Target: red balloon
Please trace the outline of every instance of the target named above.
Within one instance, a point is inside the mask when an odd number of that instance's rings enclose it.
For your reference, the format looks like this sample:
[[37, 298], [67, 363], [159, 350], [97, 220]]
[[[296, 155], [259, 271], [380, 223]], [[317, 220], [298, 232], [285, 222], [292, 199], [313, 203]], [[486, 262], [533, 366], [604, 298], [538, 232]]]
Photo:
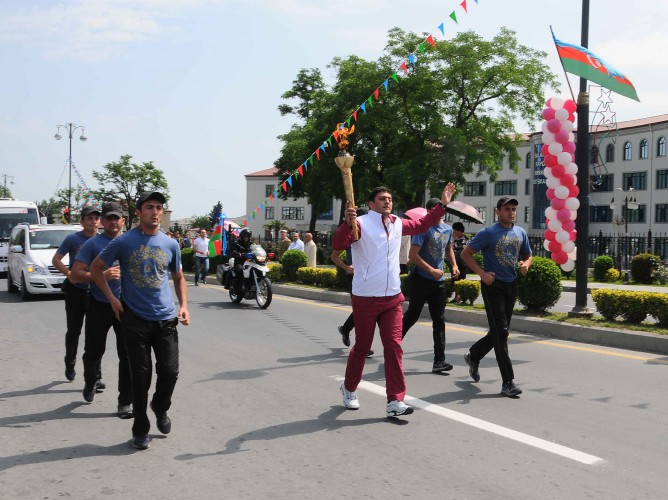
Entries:
[[550, 188], [551, 189], [547, 189], [546, 193], [546, 197], [550, 200], [554, 199], [555, 198], [555, 194], [554, 189]]
[[574, 185], [569, 187], [569, 197], [576, 198], [578, 197], [580, 191], [578, 186], [576, 185]]
[[567, 152], [572, 154], [576, 151], [576, 147], [575, 143], [571, 141], [568, 141], [564, 143], [563, 142], [562, 147], [564, 152]]
[[561, 178], [561, 184], [567, 187], [575, 186], [577, 182], [577, 181], [576, 177], [572, 174], [564, 174]]
[[561, 123], [558, 119], [554, 118], [547, 122], [547, 128], [550, 132], [555, 133], [555, 134], [561, 130]]
[[564, 106], [563, 106], [569, 113], [573, 113], [577, 110], [577, 106], [575, 102], [571, 99], [569, 99], [564, 102]]
[[543, 146], [541, 148], [541, 155], [545, 157], [550, 154], [549, 149], [548, 150], [549, 146], [548, 144], [543, 144]]
[[568, 256], [565, 252], [561, 251], [553, 253], [552, 253], [551, 257], [553, 261], [560, 265], [565, 264], [568, 260]]
[[568, 220], [563, 222], [562, 225], [562, 229], [569, 232], [575, 229], [575, 221], [568, 219]]
[[575, 115], [573, 113], [569, 113], [569, 115], [568, 119], [570, 122], [574, 122], [575, 120]]
[[557, 219], [562, 222], [569, 221], [571, 216], [570, 212], [567, 208], [563, 208], [557, 211]]
[[555, 141], [563, 145], [568, 142], [569, 142], [569, 132], [565, 130], [560, 130], [555, 133]]
[[543, 119], [547, 121], [554, 119], [555, 115], [555, 110], [549, 107], [548, 107], [543, 110], [542, 115]]
[[575, 241], [577, 238], [577, 230], [575, 229], [573, 229], [570, 233], [569, 237], [570, 241]]
[[565, 168], [562, 164], [558, 164], [553, 167], [552, 168], [552, 175], [557, 178], [560, 178], [565, 175]]
[[546, 229], [544, 235], [546, 240], [550, 241], [550, 242], [555, 240], [556, 233], [555, 232], [548, 229]]
[[546, 166], [551, 168], [558, 164], [557, 156], [550, 154], [549, 154], [544, 157], [544, 162]]
[[549, 251], [553, 253], [561, 251], [562, 247], [561, 243], [553, 240], [549, 242], [548, 247]]
[[553, 209], [558, 211], [559, 210], [564, 208], [565, 206], [565, 201], [567, 200], [563, 199], [557, 198], [556, 197], [552, 199], [550, 204]]

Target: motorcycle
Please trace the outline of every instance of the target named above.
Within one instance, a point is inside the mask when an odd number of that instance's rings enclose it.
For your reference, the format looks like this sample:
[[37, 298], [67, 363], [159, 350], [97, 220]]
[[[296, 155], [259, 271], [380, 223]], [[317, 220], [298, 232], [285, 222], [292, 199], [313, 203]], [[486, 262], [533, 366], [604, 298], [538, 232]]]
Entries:
[[233, 303], [238, 303], [244, 299], [251, 300], [255, 299], [260, 309], [266, 309], [272, 301], [272, 291], [271, 282], [267, 276], [269, 269], [266, 265], [267, 255], [264, 249], [259, 244], [252, 244], [249, 252], [242, 257], [245, 261], [242, 266], [241, 276], [235, 276], [235, 258], [231, 258], [225, 263], [218, 265], [217, 270], [217, 280], [224, 285], [229, 282], [229, 294]]

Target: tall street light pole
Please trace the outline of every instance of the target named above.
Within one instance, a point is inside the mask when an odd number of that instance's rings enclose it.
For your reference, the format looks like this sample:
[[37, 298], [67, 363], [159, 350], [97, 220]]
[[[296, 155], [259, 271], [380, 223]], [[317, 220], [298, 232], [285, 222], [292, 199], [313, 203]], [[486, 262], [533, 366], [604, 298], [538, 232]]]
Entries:
[[57, 131], [54, 137], [57, 140], [63, 139], [59, 132], [62, 127], [68, 132], [69, 144], [69, 155], [68, 162], [69, 170], [68, 193], [67, 215], [66, 218], [68, 223], [71, 222], [71, 217], [72, 211], [71, 207], [72, 187], [72, 140], [74, 131], [81, 128], [81, 136], [78, 138], [84, 143], [87, 139], [84, 134], [85, 130], [85, 126], [78, 126], [73, 123], [67, 123], [64, 125], [57, 125]]
[[[577, 137], [576, 160], [578, 167], [577, 179], [580, 203], [577, 220], [576, 286], [575, 307], [569, 312], [569, 316], [582, 317], [591, 317], [594, 311], [587, 306], [588, 295], [587, 290], [589, 239], [589, 175], [590, 159], [589, 136], [589, 95], [587, 91], [587, 79], [580, 77], [580, 87], [577, 102]], [[589, 0], [582, 0], [581, 46], [587, 48], [588, 44], [589, 10]]]

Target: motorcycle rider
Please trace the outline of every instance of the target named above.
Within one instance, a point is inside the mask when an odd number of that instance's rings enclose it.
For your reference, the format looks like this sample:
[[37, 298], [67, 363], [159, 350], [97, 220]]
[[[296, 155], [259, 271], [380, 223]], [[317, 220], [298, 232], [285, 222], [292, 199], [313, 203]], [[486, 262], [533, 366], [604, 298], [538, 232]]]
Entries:
[[225, 288], [229, 289], [232, 277], [229, 275], [232, 274], [235, 280], [240, 280], [242, 277], [242, 267], [245, 260], [244, 255], [250, 252], [250, 248], [252, 243], [252, 231], [247, 228], [243, 228], [239, 233], [239, 235], [232, 244], [231, 255], [234, 259], [234, 264], [233, 273], [228, 274]]

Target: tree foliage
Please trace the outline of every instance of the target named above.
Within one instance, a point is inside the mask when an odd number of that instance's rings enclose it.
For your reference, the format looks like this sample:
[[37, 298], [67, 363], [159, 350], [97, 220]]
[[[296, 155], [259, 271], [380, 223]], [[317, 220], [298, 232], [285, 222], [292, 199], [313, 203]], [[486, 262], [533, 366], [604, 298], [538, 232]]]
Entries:
[[211, 231], [213, 227], [211, 220], [209, 215], [203, 215], [199, 216], [193, 215], [191, 219], [191, 228], [207, 229], [207, 231]]
[[94, 171], [93, 176], [101, 186], [99, 190], [93, 193], [101, 202], [114, 201], [120, 202], [127, 214], [126, 227], [129, 230], [137, 219], [135, 215], [136, 201], [139, 194], [146, 191], [154, 190], [163, 193], [168, 202], [168, 184], [162, 171], [154, 166], [152, 162], [145, 162], [141, 164], [131, 163], [132, 155], [122, 155], [119, 161], [108, 163], [99, 171]]
[[10, 189], [4, 185], [0, 185], [0, 198], [13, 198], [12, 193]]
[[[390, 79], [388, 92], [380, 85], [380, 100], [367, 104], [367, 115], [359, 109], [357, 129], [348, 148], [355, 157], [353, 176], [358, 206], [373, 187], [384, 183], [393, 189], [396, 207], [406, 209], [423, 204], [425, 186], [438, 193], [447, 181], [462, 183], [465, 175], [483, 165], [493, 181], [504, 164], [516, 169], [520, 159], [516, 150], [519, 141], [512, 120], [521, 119], [530, 124], [543, 107], [545, 89], [558, 87], [558, 82], [544, 62], [546, 54], [519, 44], [511, 30], [503, 28], [489, 41], [472, 32], [460, 33], [451, 41], [427, 48], [407, 77], [400, 75], [398, 84]], [[292, 173], [333, 131], [340, 120], [345, 119], [393, 72], [425, 37], [395, 28], [390, 30], [385, 52], [377, 61], [367, 61], [356, 56], [334, 59], [329, 66], [335, 71], [337, 81], [329, 88], [325, 87], [319, 69], [301, 69], [290, 90], [281, 96], [292, 104], [279, 105], [280, 114], [294, 114], [299, 120], [287, 133], [279, 137], [284, 143], [277, 165], [281, 179]], [[289, 196], [306, 196], [316, 213], [327, 209], [332, 196], [343, 199], [345, 195], [340, 174], [333, 161], [337, 149], [334, 144], [303, 178], [294, 179]]]
[[222, 204], [219, 200], [213, 207], [209, 215], [209, 219], [210, 227], [214, 227], [218, 222], [221, 215], [223, 211], [223, 206]]

